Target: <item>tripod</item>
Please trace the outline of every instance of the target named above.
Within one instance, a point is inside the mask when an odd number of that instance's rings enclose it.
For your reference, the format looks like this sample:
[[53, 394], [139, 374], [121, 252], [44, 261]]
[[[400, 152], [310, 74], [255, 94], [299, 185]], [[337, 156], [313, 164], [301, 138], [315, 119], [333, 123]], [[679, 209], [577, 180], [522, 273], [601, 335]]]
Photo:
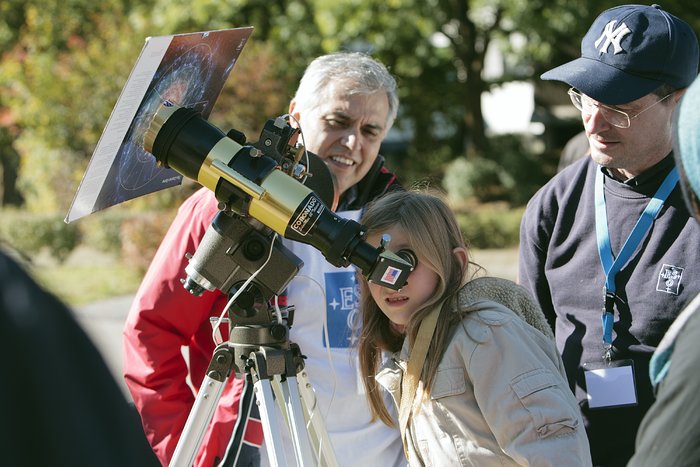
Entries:
[[[276, 402], [291, 434], [298, 466], [322, 465], [332, 467], [338, 466], [321, 415], [313, 413], [313, 391], [306, 374], [302, 355], [299, 346], [288, 341], [288, 326], [281, 322], [264, 325], [232, 325], [229, 340], [218, 345], [215, 350], [205, 376], [170, 463], [170, 467], [191, 467], [208, 425], [218, 404], [226, 381], [235, 367], [243, 368], [249, 383], [253, 383], [254, 391], [259, 406], [265, 442], [270, 460], [276, 466], [290, 465], [286, 458], [279, 421], [275, 417], [274, 407]], [[233, 317], [229, 312], [229, 323]]]

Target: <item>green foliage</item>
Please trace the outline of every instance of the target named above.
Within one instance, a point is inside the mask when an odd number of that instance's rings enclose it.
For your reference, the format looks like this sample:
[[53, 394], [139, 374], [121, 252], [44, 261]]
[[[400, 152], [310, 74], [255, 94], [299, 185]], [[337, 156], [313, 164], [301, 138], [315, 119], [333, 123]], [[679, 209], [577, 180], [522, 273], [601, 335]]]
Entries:
[[120, 235], [122, 240], [121, 255], [122, 263], [143, 274], [150, 264], [154, 255], [174, 217], [174, 212], [170, 211], [145, 213], [125, 218], [120, 227]]
[[145, 212], [115, 208], [85, 218], [69, 224], [64, 223], [63, 216], [55, 214], [38, 214], [14, 210], [3, 210], [0, 226], [0, 240], [27, 257], [34, 257], [44, 251], [59, 262], [63, 262], [73, 253], [77, 246], [81, 245], [119, 259], [122, 265], [140, 273], [145, 271], [174, 217], [175, 208]]
[[453, 201], [462, 200], [468, 198], [475, 198], [482, 202], [487, 202], [507, 199], [508, 193], [507, 189], [514, 184], [512, 177], [495, 161], [479, 157], [468, 159], [462, 158], [454, 160], [447, 168], [443, 182], [443, 186]]
[[3, 221], [0, 226], [0, 238], [25, 256], [32, 256], [37, 254], [45, 248], [60, 262], [65, 261], [73, 250], [78, 244], [81, 238], [79, 228], [74, 224], [65, 224], [61, 216], [53, 215], [31, 215], [17, 211], [3, 211]]
[[471, 199], [481, 202], [500, 201], [507, 201], [513, 206], [524, 205], [531, 197], [553, 174], [552, 164], [548, 163], [532, 136], [511, 134], [492, 137], [490, 147], [486, 157], [459, 158], [451, 162], [445, 171], [442, 183], [451, 199], [458, 203]]
[[122, 246], [121, 227], [125, 220], [134, 215], [127, 211], [119, 209], [109, 209], [103, 212], [88, 216], [75, 222], [80, 228], [83, 233], [83, 244], [102, 252], [117, 256], [121, 253]]
[[15, 144], [22, 157], [19, 183], [30, 209], [43, 212], [66, 209], [80, 180], [88, 159], [96, 144], [130, 70], [130, 65], [138, 55], [145, 33], [135, 33], [124, 13], [128, 3], [115, 0], [97, 2], [73, 0], [44, 2], [26, 2], [23, 13], [25, 22], [18, 31], [14, 48], [3, 57], [0, 70], [0, 105], [12, 108], [11, 117], [21, 132]]
[[256, 141], [267, 119], [282, 115], [288, 111], [290, 97], [295, 91], [299, 77], [291, 75], [292, 69], [285, 66], [279, 60], [279, 51], [275, 49], [271, 43], [250, 41], [245, 47], [216, 104], [210, 120], [224, 131], [233, 128], [243, 132], [250, 141]]
[[115, 263], [109, 258], [101, 257], [97, 258], [93, 257], [72, 264], [63, 264], [56, 266], [37, 265], [30, 268], [33, 275], [41, 285], [51, 291], [70, 306], [76, 306], [112, 297], [135, 293], [142, 279], [142, 274], [123, 264]]
[[27, 210], [34, 213], [59, 212], [67, 210], [78, 183], [73, 183], [74, 177], [75, 164], [70, 162], [72, 155], [69, 150], [48, 148], [42, 141], [30, 138], [26, 132], [16, 143], [18, 150], [23, 154], [20, 167], [20, 176], [18, 184], [25, 198]]
[[508, 134], [491, 137], [489, 152], [486, 156], [491, 160], [497, 162], [503, 169], [505, 173], [499, 179], [506, 194], [505, 198], [513, 205], [517, 206], [525, 204], [537, 190], [541, 186], [553, 175], [551, 167], [547, 164], [537, 140], [531, 135]]
[[492, 207], [486, 206], [478, 210], [457, 212], [457, 219], [465, 238], [469, 243], [471, 247], [485, 249], [514, 247], [519, 245], [519, 230], [524, 208], [508, 209], [497, 205]]

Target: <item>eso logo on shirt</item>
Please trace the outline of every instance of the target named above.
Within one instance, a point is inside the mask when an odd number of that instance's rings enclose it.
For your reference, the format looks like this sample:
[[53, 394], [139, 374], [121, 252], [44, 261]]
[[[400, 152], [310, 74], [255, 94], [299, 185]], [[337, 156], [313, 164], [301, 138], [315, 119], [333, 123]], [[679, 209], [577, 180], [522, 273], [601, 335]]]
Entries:
[[679, 289], [684, 269], [684, 268], [671, 265], [663, 264], [660, 271], [656, 288], [657, 291], [677, 295], [679, 294]]
[[[328, 338], [331, 348], [346, 348], [353, 345], [353, 330], [357, 328], [359, 324], [359, 287], [356, 280], [356, 273], [352, 271], [342, 271], [340, 272], [328, 272], [324, 273], [326, 293], [326, 312], [328, 328]], [[323, 338], [323, 346], [326, 347], [324, 333]]]

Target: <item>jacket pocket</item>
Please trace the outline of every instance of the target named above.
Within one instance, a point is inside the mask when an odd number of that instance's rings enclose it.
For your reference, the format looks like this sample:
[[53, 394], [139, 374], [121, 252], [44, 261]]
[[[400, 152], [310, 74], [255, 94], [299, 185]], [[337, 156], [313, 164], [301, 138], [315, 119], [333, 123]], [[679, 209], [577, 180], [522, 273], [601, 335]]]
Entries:
[[432, 400], [464, 393], [466, 390], [466, 383], [464, 367], [440, 368], [440, 366], [436, 372], [431, 393]]
[[576, 412], [579, 408], [572, 402], [573, 396], [565, 392], [569, 388], [562, 388], [558, 379], [550, 371], [542, 369], [536, 369], [514, 378], [511, 383], [511, 387], [524, 407], [530, 415], [539, 438], [567, 435], [576, 431], [579, 425], [579, 418]]

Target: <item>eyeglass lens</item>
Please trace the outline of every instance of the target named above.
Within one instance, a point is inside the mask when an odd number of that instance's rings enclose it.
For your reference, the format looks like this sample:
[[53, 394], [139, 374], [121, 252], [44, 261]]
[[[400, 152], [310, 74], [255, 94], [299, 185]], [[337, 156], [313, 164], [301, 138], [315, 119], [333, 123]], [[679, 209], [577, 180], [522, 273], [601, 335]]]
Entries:
[[630, 125], [630, 118], [626, 112], [611, 108], [596, 102], [584, 95], [570, 89], [569, 94], [574, 105], [578, 110], [587, 115], [591, 114], [595, 108], [598, 108], [605, 119], [610, 124], [620, 128], [628, 128]]

